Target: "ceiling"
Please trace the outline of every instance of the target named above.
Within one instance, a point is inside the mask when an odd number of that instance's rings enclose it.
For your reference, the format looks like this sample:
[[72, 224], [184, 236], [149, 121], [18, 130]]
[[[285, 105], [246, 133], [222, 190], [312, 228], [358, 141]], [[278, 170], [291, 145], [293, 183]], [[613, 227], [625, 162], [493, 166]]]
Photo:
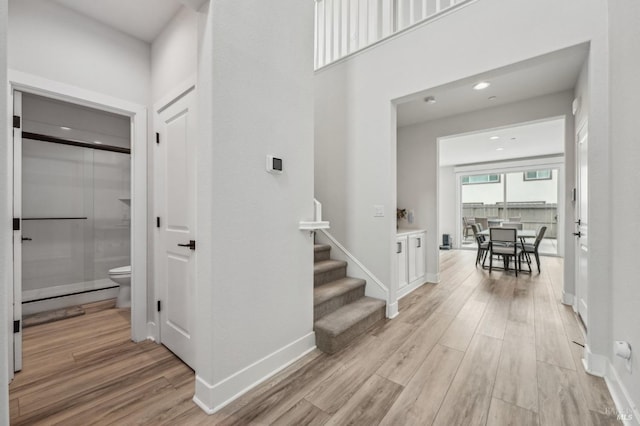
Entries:
[[[580, 45], [478, 75], [442, 86], [420, 92], [403, 99], [397, 108], [397, 123], [399, 127], [433, 120], [491, 107], [497, 106], [570, 89], [574, 87], [581, 69], [588, 55], [588, 46]], [[472, 86], [479, 81], [487, 81], [491, 83], [490, 87], [484, 90], [473, 90]], [[430, 104], [423, 101], [426, 96], [434, 96], [437, 103]], [[488, 99], [493, 96], [497, 97], [493, 100]]]
[[81, 14], [89, 17], [150, 44], [173, 17], [181, 7], [182, 1], [176, 0], [53, 0], [58, 3]]
[[440, 166], [448, 166], [491, 162], [564, 153], [564, 119], [554, 119], [523, 124], [506, 128], [495, 129], [469, 134], [440, 138]]

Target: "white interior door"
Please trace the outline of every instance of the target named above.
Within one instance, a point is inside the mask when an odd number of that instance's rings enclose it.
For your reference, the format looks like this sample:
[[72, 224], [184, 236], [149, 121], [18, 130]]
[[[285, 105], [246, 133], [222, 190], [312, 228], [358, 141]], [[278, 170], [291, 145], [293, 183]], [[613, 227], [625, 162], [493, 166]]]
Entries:
[[[12, 349], [9, 358], [11, 366], [11, 372], [16, 372], [22, 370], [22, 229], [22, 225], [21, 221], [22, 213], [22, 137], [21, 122], [14, 123], [13, 134], [13, 216], [14, 220], [13, 233], [13, 300], [13, 330]], [[14, 91], [13, 96], [14, 104], [13, 109], [14, 117], [19, 117], [20, 122], [22, 115], [22, 92]]]
[[194, 358], [193, 325], [196, 250], [195, 223], [195, 188], [196, 134], [195, 91], [191, 90], [158, 112], [157, 129], [159, 136], [156, 161], [157, 169], [159, 233], [158, 243], [159, 255], [157, 259], [156, 273], [160, 306], [160, 341], [193, 369]]
[[577, 307], [578, 313], [586, 327], [587, 323], [588, 307], [587, 303], [588, 289], [588, 159], [588, 127], [586, 122], [578, 129], [577, 138], [576, 156], [577, 166], [576, 229], [575, 235], [576, 239], [576, 287]]

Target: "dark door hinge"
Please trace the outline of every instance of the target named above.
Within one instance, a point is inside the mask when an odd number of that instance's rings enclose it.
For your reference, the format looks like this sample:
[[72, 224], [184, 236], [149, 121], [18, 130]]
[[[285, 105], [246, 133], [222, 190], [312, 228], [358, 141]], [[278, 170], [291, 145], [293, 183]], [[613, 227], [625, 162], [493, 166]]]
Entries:
[[21, 128], [21, 117], [16, 115], [14, 115], [13, 118], [13, 128]]
[[157, 228], [160, 228], [161, 224], [160, 226], [161, 221], [159, 216], [158, 218], [157, 216], [156, 220], [156, 224]]
[[159, 132], [156, 132], [156, 143], [159, 144], [160, 142], [160, 136]]
[[157, 302], [157, 311], [160, 312], [161, 312], [161, 302], [159, 299]]
[[13, 323], [13, 332], [15, 333], [19, 333], [20, 331], [20, 326], [21, 321], [19, 320], [15, 320]]
[[16, 231], [20, 230], [20, 218], [13, 218], [13, 230]]

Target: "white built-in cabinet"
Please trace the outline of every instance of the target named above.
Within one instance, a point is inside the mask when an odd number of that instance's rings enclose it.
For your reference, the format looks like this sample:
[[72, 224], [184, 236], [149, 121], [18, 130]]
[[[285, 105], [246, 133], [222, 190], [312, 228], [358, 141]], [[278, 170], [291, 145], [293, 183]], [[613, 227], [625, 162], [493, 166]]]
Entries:
[[425, 248], [426, 238], [426, 231], [418, 229], [414, 230], [398, 230], [396, 244], [396, 251], [398, 258], [398, 272], [399, 294], [400, 297], [418, 287], [424, 283], [426, 278], [426, 252]]

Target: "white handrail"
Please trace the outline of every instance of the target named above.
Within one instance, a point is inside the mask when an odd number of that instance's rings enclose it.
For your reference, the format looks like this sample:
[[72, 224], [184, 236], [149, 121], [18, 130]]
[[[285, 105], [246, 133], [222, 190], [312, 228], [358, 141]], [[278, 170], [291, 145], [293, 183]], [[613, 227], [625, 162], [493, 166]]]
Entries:
[[473, 0], [321, 0], [315, 0], [315, 68], [319, 69], [346, 56], [350, 55], [392, 35], [451, 11]]

